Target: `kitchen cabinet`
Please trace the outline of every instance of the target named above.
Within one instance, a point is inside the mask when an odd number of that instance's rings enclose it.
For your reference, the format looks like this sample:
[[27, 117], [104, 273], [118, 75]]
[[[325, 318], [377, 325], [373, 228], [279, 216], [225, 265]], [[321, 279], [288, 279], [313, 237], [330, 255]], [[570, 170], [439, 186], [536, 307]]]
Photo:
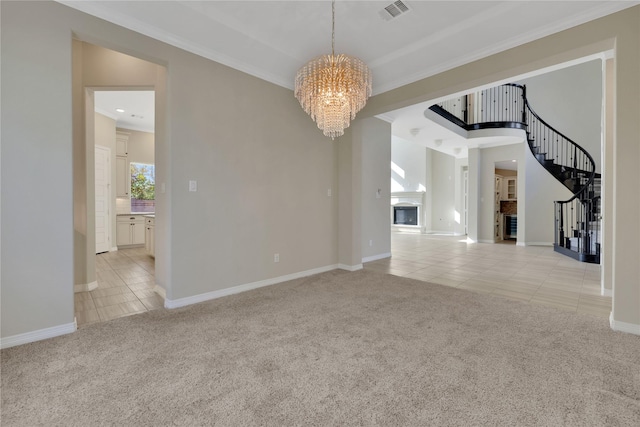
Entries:
[[145, 247], [146, 251], [150, 256], [155, 257], [155, 218], [147, 217], [145, 219]]
[[517, 177], [503, 177], [503, 183], [502, 200], [517, 200]]
[[126, 157], [116, 156], [116, 197], [129, 197], [130, 178], [130, 174], [128, 162]]
[[129, 133], [118, 131], [116, 131], [116, 156], [124, 157], [128, 156], [128, 145]]
[[118, 215], [116, 223], [116, 242], [118, 246], [139, 245], [145, 244], [145, 218], [141, 215]]

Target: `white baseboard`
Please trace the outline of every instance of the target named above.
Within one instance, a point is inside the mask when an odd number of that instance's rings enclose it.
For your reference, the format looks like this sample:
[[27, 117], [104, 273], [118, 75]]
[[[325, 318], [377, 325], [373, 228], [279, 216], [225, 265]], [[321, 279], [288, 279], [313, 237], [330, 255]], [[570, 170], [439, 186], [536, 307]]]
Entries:
[[492, 244], [496, 242], [493, 240], [480, 239], [476, 242], [481, 243], [492, 243]]
[[371, 256], [363, 258], [362, 260], [362, 264], [363, 263], [374, 261], [381, 259], [388, 258], [392, 256], [393, 255], [389, 252], [390, 253], [385, 253]]
[[83, 292], [88, 292], [94, 290], [98, 288], [98, 284], [96, 280], [92, 282], [87, 284], [78, 284], [74, 285], [74, 293]]
[[15, 335], [3, 338], [0, 339], [0, 348], [2, 349], [29, 343], [46, 339], [75, 332], [77, 329], [76, 323], [74, 318], [74, 322], [29, 332], [22, 334]]
[[162, 287], [157, 284], [156, 283], [153, 289], [153, 290], [164, 299], [166, 299], [166, 290]]
[[[521, 245], [524, 246], [546, 246], [551, 247], [553, 246], [553, 242], [525, 242]], [[517, 244], [520, 245], [520, 243]]]
[[279, 283], [329, 271], [334, 270], [339, 266], [331, 264], [330, 266], [322, 267], [292, 274], [245, 284], [223, 289], [174, 300], [165, 299], [165, 308], [172, 309], [223, 297]]
[[637, 335], [640, 335], [640, 324], [634, 324], [613, 320], [613, 312], [611, 312], [609, 319], [611, 329], [622, 332], [629, 333]]
[[338, 263], [337, 268], [344, 270], [346, 270], [351, 272], [356, 271], [363, 269], [363, 265], [362, 264], [352, 265], [353, 266], [343, 264], [339, 264]]
[[118, 251], [118, 247], [116, 246], [117, 247], [112, 247], [110, 250], [110, 252], [113, 252]]

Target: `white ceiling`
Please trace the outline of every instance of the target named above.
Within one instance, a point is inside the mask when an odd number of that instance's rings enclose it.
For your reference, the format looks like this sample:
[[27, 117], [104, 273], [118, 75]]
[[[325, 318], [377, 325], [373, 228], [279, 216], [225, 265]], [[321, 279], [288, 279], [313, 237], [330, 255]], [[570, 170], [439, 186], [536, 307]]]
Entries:
[[[411, 10], [387, 22], [380, 14], [393, 1], [359, 1], [337, 0], [336, 5], [336, 53], [345, 53], [359, 57], [369, 65], [373, 74], [373, 93], [378, 94], [472, 61], [635, 5], [640, 1], [613, 0], [523, 1], [455, 1], [402, 0]], [[296, 71], [313, 57], [331, 52], [331, 1], [195, 1], [173, 0], [121, 1], [59, 0], [59, 2], [274, 83], [292, 89]]]
[[[155, 97], [154, 91], [95, 91], [94, 98], [95, 111], [116, 120], [116, 127], [154, 133], [155, 113], [154, 103]], [[120, 113], [119, 109], [124, 111]]]

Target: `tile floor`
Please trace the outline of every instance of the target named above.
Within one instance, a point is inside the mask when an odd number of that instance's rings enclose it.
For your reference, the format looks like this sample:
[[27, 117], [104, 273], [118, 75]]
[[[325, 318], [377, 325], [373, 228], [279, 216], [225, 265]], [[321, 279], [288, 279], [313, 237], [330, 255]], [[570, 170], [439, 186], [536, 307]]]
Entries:
[[439, 284], [552, 307], [565, 310], [608, 318], [611, 308], [611, 297], [600, 296], [600, 265], [582, 263], [557, 253], [550, 247], [526, 246], [516, 246], [513, 241], [498, 244], [468, 243], [461, 236], [443, 236], [393, 232], [391, 236], [392, 257], [364, 264], [364, 268]]
[[[607, 318], [611, 310], [611, 297], [600, 296], [600, 266], [579, 262], [555, 252], [549, 247], [521, 247], [509, 242], [498, 244], [466, 243], [463, 237], [428, 235], [393, 232], [391, 236], [392, 257], [367, 263], [363, 268], [522, 301]], [[95, 291], [75, 293], [75, 314], [79, 326], [113, 319], [163, 307], [164, 301], [154, 290], [154, 260], [145, 253], [144, 248], [132, 248], [96, 255], [96, 266], [98, 287]]]
[[164, 307], [164, 300], [153, 289], [155, 285], [154, 274], [155, 264], [154, 259], [147, 254], [143, 248], [130, 248], [96, 255], [96, 272], [98, 288], [89, 292], [75, 293], [75, 316], [79, 327], [90, 324]]

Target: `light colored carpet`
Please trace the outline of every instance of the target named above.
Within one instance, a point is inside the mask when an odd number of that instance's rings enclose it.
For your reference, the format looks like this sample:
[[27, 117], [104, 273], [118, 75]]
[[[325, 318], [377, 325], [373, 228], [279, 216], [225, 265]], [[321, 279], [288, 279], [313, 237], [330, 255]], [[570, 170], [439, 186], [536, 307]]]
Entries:
[[127, 425], [313, 426], [537, 425], [640, 425], [640, 337], [611, 331], [603, 319], [541, 307], [369, 271], [354, 272], [333, 271], [176, 310], [160, 310], [86, 327], [73, 334], [2, 351], [2, 426], [62, 425], [66, 426]]

